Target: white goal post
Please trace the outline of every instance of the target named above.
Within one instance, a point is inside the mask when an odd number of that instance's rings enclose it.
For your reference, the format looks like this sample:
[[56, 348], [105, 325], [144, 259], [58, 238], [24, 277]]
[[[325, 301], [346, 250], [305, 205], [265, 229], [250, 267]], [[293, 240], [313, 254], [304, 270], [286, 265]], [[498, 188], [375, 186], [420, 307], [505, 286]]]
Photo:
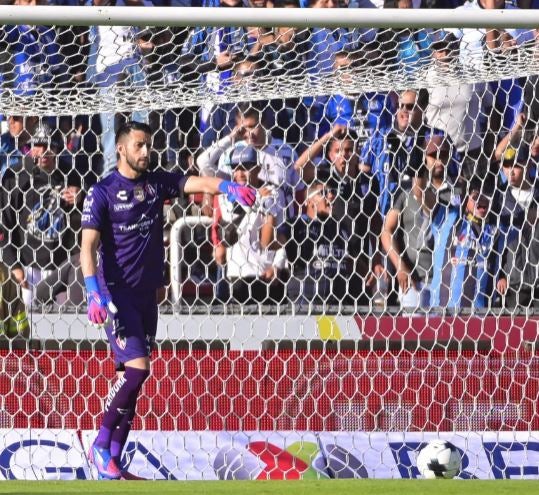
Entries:
[[321, 26], [329, 28], [347, 28], [366, 27], [399, 28], [534, 28], [539, 25], [539, 12], [535, 10], [484, 10], [472, 12], [447, 9], [288, 9], [275, 8], [267, 9], [246, 8], [229, 10], [209, 7], [185, 7], [179, 8], [159, 7], [107, 7], [89, 6], [80, 7], [42, 6], [9, 6], [1, 5], [0, 10], [0, 21], [4, 24], [37, 24], [66, 26], [70, 25], [83, 26], [99, 25], [150, 26], [261, 26], [306, 27]]
[[[259, 191], [254, 207], [242, 208], [222, 196], [194, 195], [165, 201], [166, 288], [158, 291], [159, 313], [151, 376], [144, 386], [123, 460], [133, 474], [151, 479], [204, 480], [247, 479], [418, 478], [417, 454], [428, 441], [439, 438], [455, 445], [462, 455], [460, 478], [539, 478], [539, 335], [539, 220], [539, 37], [539, 10], [435, 9], [221, 8], [4, 6], [0, 6], [0, 180], [0, 323], [4, 331], [0, 338], [0, 479], [94, 478], [86, 453], [92, 442], [116, 371], [104, 332], [89, 328], [78, 251], [83, 195], [117, 165], [115, 130], [126, 120], [146, 121], [152, 132], [150, 167], [248, 182]], [[125, 190], [112, 193], [111, 210], [121, 215], [157, 194], [151, 184], [140, 185], [129, 200]], [[21, 264], [26, 270], [27, 291], [9, 277]], [[148, 236], [146, 218], [127, 227]]]

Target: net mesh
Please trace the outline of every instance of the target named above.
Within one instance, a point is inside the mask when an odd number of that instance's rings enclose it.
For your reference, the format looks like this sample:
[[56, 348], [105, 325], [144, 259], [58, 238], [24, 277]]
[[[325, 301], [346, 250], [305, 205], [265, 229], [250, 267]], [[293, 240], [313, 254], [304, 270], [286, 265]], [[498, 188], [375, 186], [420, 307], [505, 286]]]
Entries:
[[[33, 115], [77, 115], [114, 110], [122, 112], [144, 109], [155, 110], [267, 98], [299, 97], [436, 87], [528, 76], [539, 72], [539, 66], [533, 30], [520, 30], [509, 44], [504, 34], [494, 32], [491, 51], [485, 49], [486, 30], [394, 29], [254, 28], [203, 27], [181, 28], [112, 26], [82, 27], [19, 26], [6, 26], [0, 46], [0, 62], [2, 67], [1, 102], [5, 113]], [[440, 41], [449, 32], [454, 32], [458, 41], [450, 45], [451, 61], [440, 62], [432, 57], [432, 44]], [[335, 71], [334, 56], [341, 50], [349, 59], [349, 63]]]
[[[115, 367], [103, 333], [88, 328], [78, 245], [83, 199], [91, 186], [116, 166], [114, 130], [127, 119], [149, 122], [152, 129], [152, 168], [251, 181], [259, 192], [254, 208], [238, 208], [225, 198], [191, 195], [164, 204], [167, 285], [159, 294], [159, 323], [151, 377], [144, 386], [126, 454], [134, 472], [150, 478], [195, 479], [346, 477], [417, 477], [414, 456], [425, 441], [443, 433], [468, 455], [462, 477], [537, 476], [528, 469], [537, 455], [533, 432], [539, 430], [537, 340], [539, 267], [537, 145], [539, 114], [537, 45], [531, 30], [211, 28], [4, 26], [0, 48], [0, 103], [6, 119], [0, 140], [2, 241], [0, 320], [2, 324], [0, 422], [7, 441], [20, 444], [25, 429], [39, 430], [40, 439], [28, 456], [0, 469], [5, 478], [91, 477], [84, 453], [100, 423]], [[44, 439], [73, 456], [56, 471], [49, 466], [56, 457]], [[500, 461], [504, 450], [527, 451], [513, 463]]]

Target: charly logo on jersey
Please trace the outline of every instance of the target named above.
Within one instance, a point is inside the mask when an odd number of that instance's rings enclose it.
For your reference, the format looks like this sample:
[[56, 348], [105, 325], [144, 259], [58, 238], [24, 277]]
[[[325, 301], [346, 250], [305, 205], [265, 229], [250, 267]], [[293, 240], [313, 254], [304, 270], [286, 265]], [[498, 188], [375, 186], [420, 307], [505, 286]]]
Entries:
[[120, 190], [120, 192], [119, 190], [116, 196], [117, 198], [118, 199], [122, 201], [127, 201], [128, 199], [127, 191], [125, 190]]

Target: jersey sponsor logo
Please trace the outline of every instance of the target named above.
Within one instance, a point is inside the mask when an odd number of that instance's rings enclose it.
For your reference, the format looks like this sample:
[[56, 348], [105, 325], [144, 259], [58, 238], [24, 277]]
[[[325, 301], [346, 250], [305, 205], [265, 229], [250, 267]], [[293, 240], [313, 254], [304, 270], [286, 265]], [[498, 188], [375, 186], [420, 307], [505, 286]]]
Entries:
[[127, 201], [128, 197], [127, 196], [127, 191], [123, 190], [121, 190], [119, 191], [118, 192], [116, 196], [117, 198], [118, 199], [122, 201]]
[[144, 214], [142, 214], [139, 221], [135, 223], [127, 225], [120, 225], [119, 230], [124, 233], [133, 231], [138, 230], [143, 237], [145, 237], [149, 234], [152, 224], [159, 218], [157, 213], [154, 218], [149, 218]]
[[145, 192], [143, 188], [138, 186], [136, 187], [135, 187], [133, 192], [134, 196], [135, 199], [140, 202], [144, 201], [145, 197]]
[[129, 202], [131, 203], [122, 203], [116, 204], [113, 206], [113, 210], [116, 212], [123, 211], [127, 211], [133, 208], [134, 204], [135, 203]]

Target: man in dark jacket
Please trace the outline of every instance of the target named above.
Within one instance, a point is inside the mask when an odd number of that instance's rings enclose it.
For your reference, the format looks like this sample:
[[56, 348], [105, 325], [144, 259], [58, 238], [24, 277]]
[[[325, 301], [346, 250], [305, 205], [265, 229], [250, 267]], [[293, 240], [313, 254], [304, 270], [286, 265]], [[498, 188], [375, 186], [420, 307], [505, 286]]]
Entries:
[[2, 189], [0, 195], [0, 205], [3, 235], [0, 245], [2, 249], [2, 260], [10, 268], [15, 279], [22, 285], [26, 304], [31, 302], [30, 286], [35, 284], [64, 262], [77, 246], [77, 233], [80, 228], [80, 216], [79, 205], [81, 200], [79, 175], [58, 159], [57, 154], [61, 147], [61, 142], [55, 140], [50, 128], [39, 128], [32, 138], [30, 152], [20, 167], [7, 170], [2, 182]]

